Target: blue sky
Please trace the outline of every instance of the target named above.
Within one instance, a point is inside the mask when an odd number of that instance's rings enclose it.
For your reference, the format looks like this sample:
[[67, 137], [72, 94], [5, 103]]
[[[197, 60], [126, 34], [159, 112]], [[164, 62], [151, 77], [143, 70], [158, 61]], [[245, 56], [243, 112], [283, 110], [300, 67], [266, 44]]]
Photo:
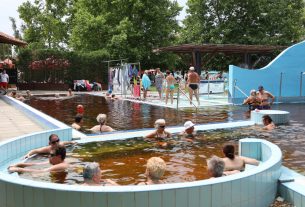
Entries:
[[[19, 5], [20, 5], [24, 2], [26, 2], [26, 0], [0, 0], [1, 5], [0, 20], [0, 31], [10, 35], [13, 35], [13, 31], [12, 29], [11, 22], [9, 19], [9, 17], [13, 17], [15, 18], [17, 22], [17, 26], [20, 27], [21, 23], [17, 10]], [[187, 0], [177, 0], [180, 5], [184, 7], [183, 11], [181, 12], [179, 18], [178, 16], [178, 20], [182, 20], [186, 16], [185, 7]], [[32, 1], [34, 0], [30, 0]]]

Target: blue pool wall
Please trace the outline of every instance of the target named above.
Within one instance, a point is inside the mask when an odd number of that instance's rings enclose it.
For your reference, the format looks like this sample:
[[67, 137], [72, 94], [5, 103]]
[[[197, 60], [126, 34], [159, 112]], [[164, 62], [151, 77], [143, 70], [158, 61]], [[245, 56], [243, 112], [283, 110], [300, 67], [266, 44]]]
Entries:
[[305, 179], [304, 175], [302, 175], [288, 168], [283, 166], [281, 170], [281, 173], [280, 182], [278, 190], [281, 197], [285, 198], [286, 201], [297, 207], [305, 207]]
[[[105, 187], [85, 186], [69, 185], [50, 183], [46, 183], [24, 179], [17, 176], [8, 174], [5, 169], [0, 172], [0, 206], [6, 207], [13, 206], [23, 207], [58, 206], [74, 207], [89, 206], [94, 207], [101, 206], [110, 207], [137, 206], [141, 207], [156, 206], [178, 207], [193, 206], [209, 206], [213, 207], [228, 206], [267, 206], [272, 203], [276, 195], [277, 187], [277, 181], [280, 175], [281, 161], [282, 154], [279, 148], [275, 145], [267, 141], [258, 139], [244, 139], [239, 141], [241, 155], [245, 155], [260, 159], [263, 161], [260, 166], [235, 175], [213, 179], [184, 183], [165, 184], [146, 186], [109, 186]], [[0, 158], [0, 162], [5, 163], [20, 158], [26, 151], [46, 144], [40, 140], [45, 140], [51, 132], [42, 132], [44, 133], [28, 135], [14, 139], [10, 142], [1, 143], [0, 150], [4, 152]], [[62, 133], [58, 131], [55, 133]]]
[[[229, 66], [229, 101], [236, 104], [240, 104], [246, 97], [239, 90], [235, 89], [234, 85], [236, 80], [236, 86], [248, 95], [252, 89], [258, 90], [257, 89], [259, 85], [263, 85], [265, 89], [270, 92], [276, 97], [276, 101], [281, 102], [286, 102], [305, 101], [305, 73], [302, 77], [302, 90], [300, 90], [301, 82], [301, 73], [305, 71], [305, 40], [286, 49], [282, 52], [271, 62], [266, 66], [260, 69], [251, 70], [242, 68], [232, 65]], [[281, 74], [282, 72], [282, 87], [280, 87], [280, 82]]]

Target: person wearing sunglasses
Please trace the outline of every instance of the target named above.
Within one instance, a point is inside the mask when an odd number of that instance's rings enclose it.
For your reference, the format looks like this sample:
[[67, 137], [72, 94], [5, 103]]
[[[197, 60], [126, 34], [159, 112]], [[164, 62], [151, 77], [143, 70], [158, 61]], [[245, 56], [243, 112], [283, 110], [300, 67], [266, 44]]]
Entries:
[[168, 145], [168, 143], [164, 141], [166, 141], [166, 139], [171, 138], [171, 133], [165, 130], [166, 124], [165, 120], [164, 119], [160, 119], [156, 120], [154, 125], [156, 130], [155, 130], [144, 137], [147, 138], [152, 138], [156, 140], [161, 147], [167, 147]]
[[[49, 154], [49, 161], [43, 162], [28, 162], [18, 163], [14, 165], [9, 166], [8, 170], [10, 173], [17, 172], [60, 172], [65, 171], [69, 166], [69, 162], [68, 164], [65, 160], [66, 154], [66, 150], [65, 146], [59, 146]], [[27, 167], [36, 166], [49, 166], [47, 165], [51, 164], [51, 166], [40, 169], [29, 168]]]
[[49, 137], [49, 145], [47, 146], [35, 149], [32, 150], [27, 153], [24, 157], [24, 159], [28, 158], [33, 155], [36, 154], [48, 154], [52, 152], [50, 151], [53, 151], [61, 145], [65, 145], [74, 144], [76, 143], [73, 141], [63, 141], [61, 142], [59, 138], [56, 134], [51, 134]]

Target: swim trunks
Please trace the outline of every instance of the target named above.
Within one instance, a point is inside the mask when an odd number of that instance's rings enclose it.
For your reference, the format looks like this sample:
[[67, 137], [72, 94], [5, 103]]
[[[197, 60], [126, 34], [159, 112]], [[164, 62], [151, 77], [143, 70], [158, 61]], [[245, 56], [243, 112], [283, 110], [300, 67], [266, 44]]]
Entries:
[[199, 89], [198, 88], [198, 84], [189, 84], [189, 87], [193, 90]]

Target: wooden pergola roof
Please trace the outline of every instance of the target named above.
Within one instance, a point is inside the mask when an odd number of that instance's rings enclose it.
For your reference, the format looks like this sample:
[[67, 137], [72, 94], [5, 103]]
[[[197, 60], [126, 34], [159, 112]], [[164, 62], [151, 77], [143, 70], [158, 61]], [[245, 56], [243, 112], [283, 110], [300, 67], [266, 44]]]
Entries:
[[27, 43], [12, 36], [6, 34], [2, 32], [0, 32], [0, 43], [9, 44], [20, 46], [26, 46], [27, 44]]
[[248, 53], [255, 54], [262, 54], [271, 53], [277, 50], [282, 50], [288, 47], [284, 46], [280, 46], [260, 45], [251, 45], [229, 44], [204, 44], [200, 45], [190, 44], [182, 44], [184, 45], [171, 46], [158, 48], [153, 50], [154, 53], [160, 52], [164, 52], [185, 53], [199, 52], [204, 53], [215, 53], [236, 54], [244, 54]]

